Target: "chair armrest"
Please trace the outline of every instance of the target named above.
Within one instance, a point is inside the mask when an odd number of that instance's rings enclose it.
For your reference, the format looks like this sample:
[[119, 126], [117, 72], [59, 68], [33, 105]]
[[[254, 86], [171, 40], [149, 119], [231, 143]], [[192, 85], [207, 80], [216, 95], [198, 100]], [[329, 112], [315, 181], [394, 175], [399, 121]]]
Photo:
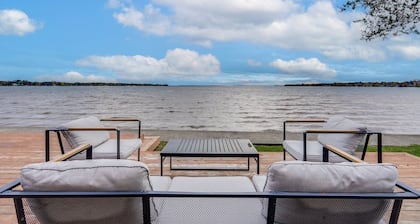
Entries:
[[114, 127], [73, 127], [75, 128], [70, 128], [62, 129], [62, 131], [119, 131], [119, 129]]
[[289, 123], [323, 123], [327, 121], [320, 119], [288, 119], [290, 120], [285, 120], [283, 123], [283, 140], [286, 140], [286, 124]]
[[141, 120], [139, 118], [129, 117], [111, 117], [109, 118], [101, 118], [100, 121], [110, 121], [127, 122], [131, 122], [133, 121], [138, 122], [138, 138], [141, 138], [142, 140], [141, 131]]
[[52, 161], [56, 162], [63, 161], [64, 161], [72, 157], [81, 152], [86, 151], [87, 151], [87, 159], [91, 159], [92, 157], [92, 145], [88, 144], [84, 144], [70, 151]]
[[339, 130], [317, 129], [309, 129], [304, 132], [306, 133], [310, 133], [327, 134], [329, 133], [334, 134], [364, 134], [368, 133], [366, 131], [354, 130]]
[[101, 118], [100, 121], [138, 121], [140, 122], [141, 120], [137, 118], [129, 117], [113, 117], [109, 118]]
[[327, 121], [320, 119], [290, 119], [283, 122], [286, 123], [323, 123]]
[[324, 160], [328, 160], [328, 152], [332, 152], [345, 159], [351, 162], [358, 163], [365, 163], [364, 161], [357, 158], [350, 154], [339, 149], [338, 148], [331, 145], [325, 145], [323, 148], [323, 158], [324, 162], [328, 162]]

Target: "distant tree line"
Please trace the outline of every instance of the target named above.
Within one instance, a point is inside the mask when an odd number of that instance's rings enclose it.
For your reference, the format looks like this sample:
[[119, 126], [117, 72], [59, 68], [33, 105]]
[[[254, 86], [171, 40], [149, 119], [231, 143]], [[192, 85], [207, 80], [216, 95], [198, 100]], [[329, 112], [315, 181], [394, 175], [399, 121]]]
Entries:
[[127, 83], [116, 83], [96, 82], [87, 83], [73, 82], [75, 83], [65, 82], [52, 81], [46, 82], [36, 82], [24, 80], [15, 80], [13, 81], [0, 81], [0, 86], [167, 86], [167, 84], [147, 84]]
[[420, 87], [420, 80], [412, 80], [414, 81], [398, 82], [346, 82], [324, 83], [320, 83], [304, 84], [306, 83], [298, 84], [288, 84], [285, 86], [339, 86], [346, 87], [344, 86], [355, 87]]

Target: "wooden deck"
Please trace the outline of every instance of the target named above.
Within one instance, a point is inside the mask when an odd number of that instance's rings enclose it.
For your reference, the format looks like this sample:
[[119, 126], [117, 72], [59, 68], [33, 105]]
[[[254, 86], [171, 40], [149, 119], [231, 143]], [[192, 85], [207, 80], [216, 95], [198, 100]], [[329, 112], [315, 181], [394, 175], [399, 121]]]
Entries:
[[[44, 162], [44, 133], [32, 132], [27, 133], [0, 133], [0, 185], [10, 182], [18, 177], [22, 166], [31, 163]], [[417, 189], [420, 189], [420, 158], [406, 153], [384, 153], [384, 162], [396, 164], [398, 168], [400, 180], [409, 184]], [[149, 151], [159, 143], [159, 137], [147, 137], [146, 135], [141, 151], [141, 161], [147, 164], [150, 170], [152, 175], [160, 175], [160, 157], [159, 152]], [[251, 171], [169, 171], [169, 162], [164, 163], [165, 175], [178, 176], [182, 175], [187, 176], [206, 176], [229, 175], [238, 175], [251, 176], [256, 173], [256, 163], [251, 163]], [[420, 200], [405, 200], [400, 217], [400, 223], [405, 223], [409, 224], [420, 223]], [[175, 163], [184, 164], [187, 159], [189, 164], [199, 164], [202, 166], [207, 164], [211, 166], [215, 164], [229, 166], [235, 164], [246, 165], [246, 159], [235, 159], [234, 163], [231, 158], [221, 159], [181, 158], [183, 159], [174, 159]], [[0, 224], [12, 224], [17, 223], [12, 200], [8, 199], [0, 199]], [[268, 153], [260, 153], [260, 170], [261, 174], [265, 174], [270, 164], [283, 159], [282, 153]], [[52, 143], [53, 158], [59, 155], [58, 146]], [[375, 154], [368, 153], [367, 161], [375, 162]], [[136, 153], [130, 158], [136, 159]], [[130, 137], [127, 135], [122, 135], [122, 137]]]

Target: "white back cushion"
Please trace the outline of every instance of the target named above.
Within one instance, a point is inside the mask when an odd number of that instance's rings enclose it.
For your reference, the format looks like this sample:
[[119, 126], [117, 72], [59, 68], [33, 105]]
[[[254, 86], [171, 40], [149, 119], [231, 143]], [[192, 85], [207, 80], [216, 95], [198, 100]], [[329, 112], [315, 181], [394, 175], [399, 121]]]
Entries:
[[[339, 133], [341, 134], [318, 134], [318, 141], [323, 145], [331, 145], [336, 147], [348, 153], [353, 154], [359, 145], [360, 145], [364, 138], [365, 134], [345, 134]], [[323, 129], [330, 130], [353, 130], [366, 131], [367, 127], [366, 126], [340, 116], [333, 116], [324, 125]]]
[[[72, 191], [153, 191], [149, 179], [149, 172], [145, 164], [136, 161], [128, 160], [111, 160], [100, 159], [96, 160], [80, 160], [60, 162], [51, 162], [27, 165], [21, 169], [21, 181], [24, 191], [57, 191], [61, 192]], [[42, 223], [122, 223], [143, 223], [142, 198], [137, 197], [125, 198], [38, 198], [28, 199], [31, 209], [37, 217]], [[157, 215], [154, 204], [155, 203], [151, 203], [151, 217], [153, 221]]]
[[[397, 180], [397, 171], [394, 165], [388, 164], [375, 164], [339, 163], [331, 164], [314, 162], [292, 161], [273, 163], [270, 167], [267, 176], [267, 180], [264, 187], [264, 192], [277, 192], [281, 191], [298, 192], [328, 192], [332, 193], [337, 192], [351, 193], [374, 192], [392, 192]], [[281, 223], [379, 223], [389, 205], [389, 200], [374, 199], [277, 199], [275, 221]], [[267, 211], [267, 203], [263, 204], [263, 214], [266, 215]]]
[[[110, 138], [109, 132], [105, 131], [63, 131], [62, 133], [71, 147], [71, 148], [75, 148], [83, 144], [90, 144], [95, 147], [106, 141]], [[93, 116], [82, 118], [68, 122], [62, 125], [62, 128], [94, 128], [103, 127], [103, 126], [98, 118]]]

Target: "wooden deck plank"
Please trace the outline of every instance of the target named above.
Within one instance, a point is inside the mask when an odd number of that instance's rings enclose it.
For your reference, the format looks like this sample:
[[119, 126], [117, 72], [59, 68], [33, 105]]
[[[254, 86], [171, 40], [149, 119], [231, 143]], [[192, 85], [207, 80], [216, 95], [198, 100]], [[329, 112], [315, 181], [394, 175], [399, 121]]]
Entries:
[[[0, 185], [6, 184], [19, 176], [20, 168], [27, 164], [40, 162], [44, 162], [44, 133], [33, 132], [23, 133], [3, 133], [0, 134]], [[384, 153], [384, 162], [396, 164], [398, 168], [400, 180], [405, 182], [419, 190], [420, 188], [420, 158], [406, 153]], [[159, 136], [155, 137], [145, 137], [144, 146], [141, 150], [141, 161], [147, 164], [150, 170], [152, 175], [160, 175], [160, 157], [159, 152], [147, 150], [154, 147], [158, 144], [154, 141], [159, 141]], [[256, 173], [256, 163], [251, 163], [251, 171], [169, 171], [169, 164], [165, 164], [165, 174], [174, 176], [177, 175], [207, 176], [228, 175], [238, 175], [251, 176]], [[420, 200], [412, 201], [406, 200], [403, 205], [402, 211], [400, 217], [400, 223], [406, 224], [419, 223], [420, 219]], [[12, 199], [0, 199], [0, 223], [5, 224], [12, 224], [17, 223]], [[260, 173], [265, 174], [270, 164], [277, 161], [281, 161], [283, 157], [282, 153], [267, 152], [260, 154]], [[52, 141], [51, 148], [55, 156], [59, 156], [58, 144]], [[376, 154], [368, 152], [366, 160], [369, 162], [375, 162], [376, 158]], [[199, 163], [206, 163], [206, 159], [194, 158]], [[136, 161], [138, 153], [134, 153], [130, 158]], [[127, 135], [122, 135], [122, 137], [130, 137]], [[224, 159], [219, 161], [226, 162]], [[214, 163], [214, 160], [209, 162]]]

